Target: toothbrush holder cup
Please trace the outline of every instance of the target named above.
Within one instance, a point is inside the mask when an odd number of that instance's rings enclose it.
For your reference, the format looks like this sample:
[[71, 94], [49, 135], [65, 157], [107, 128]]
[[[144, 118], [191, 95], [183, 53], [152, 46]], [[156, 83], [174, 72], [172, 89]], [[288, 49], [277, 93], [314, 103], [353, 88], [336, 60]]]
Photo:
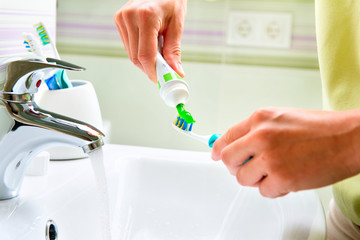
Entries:
[[[90, 82], [82, 80], [71, 80], [73, 87], [69, 88], [54, 90], [44, 90], [39, 94], [38, 103], [41, 108], [66, 116], [88, 123], [101, 130], [103, 129], [102, 117], [98, 100], [94, 87]], [[78, 148], [63, 146], [55, 147], [48, 150], [51, 160], [60, 160], [77, 159], [87, 157], [87, 156], [82, 149]]]

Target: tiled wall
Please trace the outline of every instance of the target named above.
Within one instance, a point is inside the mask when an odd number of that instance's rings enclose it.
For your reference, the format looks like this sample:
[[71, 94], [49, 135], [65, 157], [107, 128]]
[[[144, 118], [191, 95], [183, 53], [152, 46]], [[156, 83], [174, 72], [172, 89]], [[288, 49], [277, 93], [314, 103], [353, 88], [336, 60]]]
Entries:
[[[310, 68], [317, 68], [314, 7], [314, 2], [307, 0], [274, 0], [270, 1], [262, 0], [245, 1], [241, 0], [188, 0], [188, 10], [182, 42], [183, 60], [188, 61], [245, 64]], [[123, 0], [109, 0], [97, 1], [79, 0], [75, 1], [69, 0], [59, 0], [57, 31], [60, 51], [68, 53], [91, 54], [106, 56], [126, 56], [123, 46], [113, 20], [113, 14], [127, 1]], [[293, 17], [293, 23], [290, 49], [285, 50], [262, 48], [234, 47], [226, 45], [226, 32], [228, 21], [227, 15], [231, 11], [279, 12], [290, 13]]]
[[[13, 0], [9, 1], [1, 0], [0, 3], [0, 60], [9, 57], [17, 55], [27, 54], [27, 50], [24, 48], [22, 33], [25, 32], [36, 34], [33, 25], [40, 21], [42, 21], [53, 35], [55, 41], [56, 25], [56, 0], [39, 0], [29, 1]], [[45, 51], [44, 54], [51, 54]]]

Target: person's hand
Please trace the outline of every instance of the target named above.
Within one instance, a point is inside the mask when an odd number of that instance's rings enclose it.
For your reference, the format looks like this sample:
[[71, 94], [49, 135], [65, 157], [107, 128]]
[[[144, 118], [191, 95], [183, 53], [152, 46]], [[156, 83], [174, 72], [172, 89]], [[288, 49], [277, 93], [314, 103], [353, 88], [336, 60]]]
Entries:
[[[257, 111], [250, 117], [232, 127], [220, 138], [214, 143], [212, 155], [213, 160], [222, 160], [232, 174], [236, 176], [237, 180], [241, 185], [258, 187], [260, 192], [264, 196], [273, 198], [285, 195], [290, 192], [321, 187], [358, 174], [360, 170], [360, 114], [359, 110], [333, 112], [309, 110], [278, 108], [265, 108]], [[250, 156], [254, 156], [247, 164], [242, 165]]]
[[124, 45], [125, 49], [129, 56], [130, 60], [146, 74], [153, 82], [157, 82], [156, 71], [155, 67], [158, 39], [158, 35], [163, 35], [164, 39], [163, 50], [163, 55], [168, 64], [182, 77], [185, 77], [181, 65], [181, 55], [180, 44], [183, 31], [183, 26], [186, 13], [186, 0], [130, 0], [115, 14], [114, 19]]

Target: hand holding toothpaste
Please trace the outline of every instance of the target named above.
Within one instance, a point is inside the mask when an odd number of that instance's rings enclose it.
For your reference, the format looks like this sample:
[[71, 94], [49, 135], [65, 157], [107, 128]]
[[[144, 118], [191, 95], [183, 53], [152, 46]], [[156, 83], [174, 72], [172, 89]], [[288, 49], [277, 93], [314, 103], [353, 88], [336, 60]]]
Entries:
[[182, 77], [184, 77], [184, 73], [181, 66], [181, 55], [180, 44], [183, 31], [183, 26], [186, 13], [186, 0], [166, 1], [168, 0], [130, 0], [115, 14], [114, 19], [124, 45], [125, 49], [129, 56], [130, 60], [146, 74], [153, 82], [157, 82], [155, 66], [158, 43], [158, 36], [163, 34], [164, 40], [163, 51], [163, 55], [167, 63]]

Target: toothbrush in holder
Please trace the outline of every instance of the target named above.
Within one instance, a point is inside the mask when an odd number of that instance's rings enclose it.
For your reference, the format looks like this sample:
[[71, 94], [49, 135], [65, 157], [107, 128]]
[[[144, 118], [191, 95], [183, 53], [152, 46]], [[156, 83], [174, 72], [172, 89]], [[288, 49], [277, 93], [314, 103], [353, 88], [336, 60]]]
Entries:
[[[68, 77], [64, 69], [60, 70], [50, 78], [45, 80], [45, 81], [48, 86], [49, 90], [55, 90], [60, 89], [69, 88], [73, 87], [71, 82]], [[53, 55], [56, 59], [60, 59], [60, 57], [56, 47], [55, 43], [52, 38], [50, 33], [42, 22], [40, 22], [34, 25], [33, 25], [42, 44], [45, 48], [48, 45], [50, 45], [53, 53]]]
[[38, 23], [33, 25], [43, 46], [50, 45], [52, 49], [53, 54], [55, 59], [60, 59], [60, 57], [56, 48], [54, 41], [53, 42], [49, 32], [45, 27], [45, 25], [41, 22]]
[[26, 48], [28, 52], [34, 53], [38, 55], [39, 57], [43, 57], [44, 55], [39, 45], [39, 42], [35, 39], [33, 34], [27, 32], [23, 32], [23, 36], [25, 48]]

